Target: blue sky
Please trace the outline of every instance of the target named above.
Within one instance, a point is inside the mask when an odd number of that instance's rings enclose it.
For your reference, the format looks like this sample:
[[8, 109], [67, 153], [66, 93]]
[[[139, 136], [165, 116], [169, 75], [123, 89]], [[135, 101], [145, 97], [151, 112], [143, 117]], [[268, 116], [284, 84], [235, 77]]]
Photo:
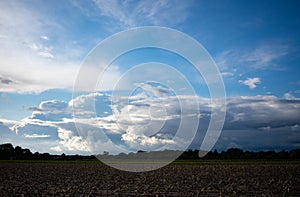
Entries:
[[[128, 109], [129, 105], [118, 103], [121, 123], [113, 118], [114, 109], [111, 100], [112, 84], [119, 79], [133, 65], [156, 61], [174, 66], [189, 82], [195, 89], [202, 114], [208, 114], [211, 107], [206, 99], [210, 96], [205, 83], [189, 63], [176, 54], [162, 50], [155, 50], [150, 48], [137, 50], [123, 55], [113, 62], [104, 81], [104, 86], [92, 98], [89, 92], [77, 99], [72, 97], [73, 86], [82, 63], [91, 50], [104, 39], [118, 32], [141, 26], [161, 26], [176, 29], [192, 37], [204, 46], [216, 63], [222, 75], [227, 95], [227, 113], [223, 131], [215, 147], [220, 150], [232, 147], [237, 147], [250, 150], [281, 149], [300, 148], [300, 81], [299, 77], [300, 71], [300, 20], [299, 11], [300, 3], [296, 1], [172, 1], [66, 1], [29, 1], [1, 1], [0, 30], [0, 142], [7, 142], [31, 148], [35, 151], [58, 153], [86, 153], [106, 150], [113, 153], [119, 152], [113, 144], [129, 150], [153, 148], [165, 144], [185, 144], [184, 140], [168, 138], [169, 133], [176, 125], [176, 107], [165, 109], [169, 119], [163, 127], [162, 132], [166, 139], [155, 135], [151, 137], [142, 135], [142, 131], [150, 132], [143, 127], [140, 132], [132, 132], [139, 129], [137, 122], [147, 121], [138, 116], [131, 120], [133, 125], [122, 126], [126, 121], [122, 109]], [[100, 126], [111, 139], [107, 139], [99, 145], [95, 139], [102, 138], [93, 132], [89, 134], [78, 134], [72, 118], [72, 106], [76, 103], [87, 112], [91, 111], [91, 99], [96, 101], [96, 110], [100, 119], [79, 120], [81, 126], [92, 130]], [[160, 96], [168, 98], [169, 104], [178, 102], [167, 87], [150, 83], [138, 84], [136, 92], [148, 91], [148, 96], [157, 98], [161, 103], [145, 99], [143, 104], [157, 107], [153, 113], [163, 113], [158, 110], [166, 100], [160, 100]], [[209, 120], [203, 116], [199, 121], [203, 123], [190, 147], [198, 149], [205, 134], [205, 127]], [[144, 114], [146, 109], [135, 106], [130, 112]], [[188, 94], [181, 94], [183, 100], [190, 98]], [[152, 126], [163, 124], [157, 120]], [[145, 74], [136, 72], [135, 76]]]

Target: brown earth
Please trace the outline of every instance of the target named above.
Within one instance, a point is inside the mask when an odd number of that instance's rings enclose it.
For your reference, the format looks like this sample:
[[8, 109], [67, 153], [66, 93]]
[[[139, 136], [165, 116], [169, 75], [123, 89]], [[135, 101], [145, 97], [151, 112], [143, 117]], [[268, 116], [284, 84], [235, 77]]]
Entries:
[[117, 170], [102, 164], [92, 163], [24, 163], [0, 162], [0, 196], [300, 196], [300, 164], [293, 164], [247, 165], [184, 165], [180, 164], [176, 165], [170, 165], [155, 171], [139, 173], [131, 173]]

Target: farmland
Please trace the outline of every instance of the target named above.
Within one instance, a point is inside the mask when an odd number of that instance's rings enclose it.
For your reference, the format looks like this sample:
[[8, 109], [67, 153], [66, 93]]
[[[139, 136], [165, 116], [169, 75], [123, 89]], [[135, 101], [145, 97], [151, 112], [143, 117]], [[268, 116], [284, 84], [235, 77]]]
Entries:
[[300, 196], [300, 164], [296, 162], [280, 163], [273, 162], [271, 163], [236, 163], [232, 162], [217, 164], [216, 162], [194, 163], [183, 163], [178, 162], [154, 171], [138, 173], [120, 171], [102, 164], [98, 161], [86, 162], [50, 162], [2, 161], [0, 164], [0, 196]]

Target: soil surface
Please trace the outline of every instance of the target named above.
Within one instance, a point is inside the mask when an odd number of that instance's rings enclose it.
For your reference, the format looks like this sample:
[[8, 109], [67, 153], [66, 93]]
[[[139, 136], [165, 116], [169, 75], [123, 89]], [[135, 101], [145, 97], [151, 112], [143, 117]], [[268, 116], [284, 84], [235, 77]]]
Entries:
[[133, 173], [121, 171], [115, 169], [99, 163], [30, 163], [26, 162], [22, 163], [0, 162], [0, 196], [300, 196], [300, 164], [290, 164], [250, 165], [190, 165], [176, 164], [170, 165], [155, 171], [139, 173]]

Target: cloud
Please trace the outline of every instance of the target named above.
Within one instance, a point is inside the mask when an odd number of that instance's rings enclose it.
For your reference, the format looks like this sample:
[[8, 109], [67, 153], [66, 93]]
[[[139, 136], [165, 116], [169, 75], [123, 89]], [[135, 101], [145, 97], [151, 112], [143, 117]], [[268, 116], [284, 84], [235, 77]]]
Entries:
[[49, 39], [49, 37], [44, 35], [44, 36], [39, 37], [43, 40], [44, 40], [48, 41]]
[[49, 58], [54, 58], [54, 55], [49, 52], [44, 51], [42, 52], [38, 52], [38, 55], [42, 57]]
[[13, 81], [9, 79], [1, 77], [0, 78], [0, 83], [8, 85], [9, 84], [13, 83]]
[[20, 124], [14, 125], [14, 126], [10, 128], [21, 138], [26, 137], [24, 138], [29, 138], [33, 139], [34, 138], [38, 138], [42, 140], [47, 141], [57, 140], [57, 128], [55, 128], [49, 121], [41, 122], [43, 121], [37, 122], [31, 121], [33, 122], [26, 121], [26, 119], [24, 119]]
[[17, 123], [19, 122], [6, 120], [4, 119], [0, 119], [0, 143], [4, 143], [11, 142], [13, 141], [15, 136], [15, 132], [14, 132], [9, 128], [15, 124], [19, 124]]
[[29, 107], [28, 110], [31, 111], [44, 111], [38, 107]]
[[[122, 97], [113, 101], [111, 96], [103, 93], [82, 94], [69, 102], [56, 100], [43, 101], [38, 107], [32, 108], [32, 114], [19, 122], [0, 119], [1, 138], [3, 142], [12, 142], [18, 144], [24, 144], [36, 151], [41, 147], [48, 152], [60, 153], [81, 154], [101, 153], [105, 151], [116, 154], [120, 152], [126, 152], [139, 150], [170, 149], [182, 149], [189, 145], [191, 139], [195, 137], [190, 148], [200, 148], [210, 120], [211, 109], [220, 107], [211, 104], [210, 99], [197, 96], [185, 95], [172, 95], [158, 94], [156, 98], [149, 96], [129, 99]], [[227, 98], [227, 113], [222, 133], [215, 147], [221, 150], [232, 146], [251, 150], [274, 149], [288, 149], [297, 148], [297, 143], [300, 139], [300, 119], [298, 115], [300, 110], [300, 100], [296, 98], [278, 98], [274, 96], [267, 96], [260, 95], [256, 96]], [[157, 92], [163, 87], [153, 86], [147, 91]], [[77, 108], [74, 121], [72, 107]], [[199, 125], [194, 126], [195, 119], [199, 121]], [[162, 92], [168, 92], [164, 87]], [[195, 127], [197, 133], [192, 133]]]
[[43, 134], [45, 135], [41, 134], [30, 134], [32, 135], [28, 134], [24, 134], [25, 138], [49, 138], [50, 136], [51, 135], [47, 135]]
[[[0, 6], [2, 10], [0, 13], [0, 19], [1, 23], [0, 30], [1, 37], [0, 42], [0, 70], [1, 76], [0, 85], [0, 92], [22, 93], [38, 93], [52, 89], [57, 89], [72, 90], [82, 59], [95, 44], [94, 39], [90, 40], [84, 40], [85, 44], [76, 44], [82, 37], [76, 34], [75, 37], [68, 36], [74, 32], [74, 28], [78, 28], [75, 20], [72, 16], [79, 11], [74, 9], [74, 7], [67, 5], [61, 5], [66, 9], [70, 9], [70, 12], [64, 12], [64, 17], [57, 17], [57, 13], [50, 11], [56, 9], [43, 9], [54, 4], [41, 5], [41, 2], [33, 2], [29, 4], [21, 1], [1, 1]], [[103, 81], [104, 87], [99, 90], [105, 91], [112, 87], [108, 86], [119, 77], [119, 72], [115, 71], [107, 72], [107, 77]], [[35, 9], [38, 7], [43, 7], [40, 9]]]
[[131, 145], [132, 146], [136, 148], [137, 147], [147, 148], [151, 147], [151, 149], [155, 148], [156, 147], [160, 147], [167, 144], [175, 144], [174, 140], [166, 139], [159, 139], [153, 136], [151, 137], [143, 135], [138, 136], [130, 133], [123, 134], [121, 140], [125, 141], [126, 143], [130, 143]]
[[229, 73], [235, 73], [237, 72], [241, 75], [248, 72], [249, 70], [258, 69], [271, 69], [280, 70], [284, 69], [282, 65], [281, 66], [279, 61], [290, 53], [291, 49], [289, 45], [284, 43], [274, 42], [270, 43], [266, 42], [266, 43], [259, 45], [254, 48], [234, 48], [225, 50], [216, 55], [215, 60], [220, 69], [225, 76], [232, 75]]
[[269, 127], [276, 128], [288, 126], [292, 126], [296, 124], [300, 121], [296, 114], [299, 113], [300, 107], [300, 100], [298, 99], [286, 100], [288, 99], [280, 99], [274, 96], [253, 96], [251, 97], [244, 97], [232, 98], [227, 100], [227, 111], [226, 122], [229, 123], [225, 125], [225, 129], [234, 129], [232, 128], [241, 129], [256, 129], [264, 127]]
[[226, 77], [234, 76], [234, 74], [230, 72], [223, 72], [222, 71], [221, 76]]
[[291, 141], [291, 139], [300, 140], [300, 130], [298, 126], [300, 121], [298, 114], [300, 110], [300, 99], [281, 99], [274, 96], [263, 96], [259, 95], [257, 96], [239, 97], [227, 99], [227, 111], [226, 118], [223, 130], [218, 142], [215, 147], [218, 149], [225, 149], [235, 147], [251, 150], [278, 150], [299, 148], [298, 144]]
[[51, 16], [47, 16], [39, 10], [36, 10], [30, 7], [31, 4], [26, 4], [22, 2], [14, 1], [1, 1], [0, 6], [2, 9], [0, 16], [1, 23], [0, 30], [1, 34], [5, 35], [7, 39], [0, 39], [1, 48], [0, 49], [0, 73], [13, 82], [4, 86], [0, 86], [0, 92], [34, 93], [55, 88], [71, 88], [78, 68], [78, 63], [75, 61], [67, 61], [59, 58], [57, 61], [51, 61], [53, 57], [50, 46], [43, 46], [40, 42], [40, 36], [45, 32], [51, 33], [61, 31], [61, 27]]
[[58, 136], [60, 139], [61, 140], [60, 143], [61, 144], [66, 147], [70, 150], [73, 151], [73, 150], [82, 151], [89, 151], [89, 148], [87, 144], [82, 138], [81, 136], [77, 136], [73, 134], [75, 132], [68, 130], [64, 130], [66, 129], [59, 128], [58, 131]]
[[63, 101], [55, 100], [49, 100], [47, 101], [42, 101], [39, 106], [39, 109], [44, 110], [49, 112], [49, 111], [53, 112], [51, 111], [60, 111], [64, 110], [68, 107], [68, 103]]
[[[295, 145], [288, 140], [299, 131], [300, 120], [297, 114], [300, 112], [300, 101], [297, 99], [282, 99], [272, 96], [254, 96], [250, 97], [239, 97], [227, 99], [228, 106], [225, 124], [222, 135], [217, 146], [222, 149], [226, 149], [234, 143], [240, 147], [245, 149], [266, 148], [291, 148]], [[147, 99], [134, 101], [125, 105], [115, 114], [114, 118], [106, 119], [106, 123], [111, 125], [105, 129], [114, 128], [117, 132], [125, 144], [134, 149], [143, 148], [155, 148], [167, 144], [172, 145], [180, 143], [185, 143], [185, 136], [179, 136], [182, 141], [177, 138], [173, 139], [174, 135], [172, 131], [178, 127], [178, 120], [180, 112], [176, 103], [178, 101], [172, 96], [155, 100]], [[200, 121], [200, 127], [196, 137], [199, 141], [196, 140], [193, 144], [194, 148], [200, 148], [201, 139], [203, 140], [204, 131], [209, 122], [210, 108], [215, 106], [211, 106], [209, 100], [201, 97], [196, 100], [200, 105], [201, 112]], [[190, 96], [185, 96], [183, 100], [191, 105], [185, 105], [187, 114], [182, 114], [183, 117], [199, 113], [191, 102]], [[255, 141], [257, 135], [269, 140], [267, 144], [262, 140]], [[104, 121], [104, 119], [98, 119], [100, 126]], [[184, 128], [187, 130], [191, 129], [188, 124]], [[152, 110], [149, 114], [149, 106]], [[224, 141], [222, 137], [229, 139]], [[276, 144], [272, 146], [273, 140]], [[160, 131], [154, 134], [153, 131]], [[253, 139], [248, 142], [247, 139]], [[268, 128], [268, 130], [261, 129]], [[188, 136], [190, 134], [184, 133]], [[115, 125], [116, 121], [118, 125]]]
[[55, 147], [50, 147], [50, 150], [57, 152], [62, 152], [63, 151], [60, 146], [53, 146]]
[[167, 0], [161, 1], [153, 1], [149, 0], [143, 1], [122, 1], [114, 0], [109, 2], [104, 0], [94, 0], [95, 5], [97, 6], [102, 16], [108, 17], [115, 22], [122, 28], [134, 27], [144, 25], [155, 25], [174, 26], [180, 24], [185, 21], [188, 17], [188, 10], [192, 7], [193, 1], [171, 1]]
[[290, 93], [285, 93], [284, 96], [284, 98], [288, 100], [295, 99], [295, 97]]
[[143, 92], [147, 92], [147, 94], [151, 94], [149, 96], [159, 97], [163, 97], [167, 96], [172, 95], [172, 91], [168, 88], [160, 86], [161, 85], [155, 86], [152, 85], [154, 84], [144, 83], [140, 83], [142, 84], [137, 84], [137, 86], [141, 88], [142, 90], [143, 88]]
[[245, 80], [244, 81], [240, 80], [239, 79], [239, 83], [243, 84], [247, 86], [251, 89], [253, 89], [257, 87], [257, 84], [261, 83], [261, 82], [260, 78], [256, 77], [252, 78], [248, 78]]
[[[31, 43], [32, 44], [28, 44], [28, 47], [34, 51], [36, 51], [39, 56], [47, 58], [51, 58], [51, 59], [55, 57], [53, 56], [55, 55], [51, 54], [51, 52], [53, 49], [52, 47], [48, 47], [41, 44]], [[42, 38], [46, 38], [48, 37], [44, 37]]]
[[273, 44], [269, 45], [263, 45], [253, 50], [251, 53], [245, 54], [244, 55], [241, 59], [243, 61], [245, 61], [251, 63], [251, 66], [255, 68], [264, 68], [272, 66], [276, 66], [276, 61], [289, 53], [289, 47], [288, 45], [278, 44]]

